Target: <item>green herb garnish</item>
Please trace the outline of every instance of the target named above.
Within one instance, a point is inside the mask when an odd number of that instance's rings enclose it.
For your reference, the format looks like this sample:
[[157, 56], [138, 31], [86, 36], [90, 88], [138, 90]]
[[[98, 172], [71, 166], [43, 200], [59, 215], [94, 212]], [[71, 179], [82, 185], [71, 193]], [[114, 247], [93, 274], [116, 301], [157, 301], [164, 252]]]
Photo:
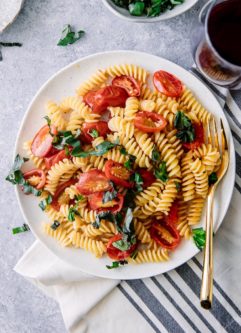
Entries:
[[65, 25], [63, 30], [62, 33], [61, 39], [59, 41], [57, 45], [60, 46], [67, 46], [68, 44], [72, 44], [79, 40], [85, 33], [83, 30], [81, 30], [77, 32], [72, 31], [71, 27], [68, 23], [68, 25]]
[[52, 196], [51, 195], [47, 195], [49, 196], [45, 199], [41, 201], [40, 200], [39, 207], [44, 211], [49, 204], [51, 204], [52, 200]]
[[125, 148], [123, 147], [121, 147], [120, 152], [122, 155], [128, 155], [128, 154]]
[[162, 180], [164, 182], [166, 182], [168, 179], [168, 175], [166, 166], [166, 162], [164, 161], [162, 161], [159, 165], [159, 167], [154, 170], [154, 174], [156, 178]]
[[175, 128], [178, 130], [176, 137], [180, 139], [181, 141], [185, 143], [188, 142], [193, 142], [195, 139], [195, 131], [190, 119], [182, 112], [180, 111], [178, 111], [175, 118], [174, 123]]
[[210, 174], [208, 179], [209, 183], [209, 185], [215, 184], [217, 182], [218, 178], [216, 172], [214, 172]]
[[136, 16], [140, 16], [144, 13], [145, 5], [143, 2], [140, 1], [136, 1], [138, 2], [132, 3], [129, 5], [129, 11], [131, 15]]
[[19, 185], [21, 186], [23, 191], [25, 194], [29, 194], [31, 193], [35, 195], [36, 196], [40, 196], [42, 192], [34, 187], [30, 185], [28, 181], [24, 179], [24, 176], [21, 170], [20, 169], [25, 162], [29, 160], [28, 158], [21, 158], [21, 157], [18, 153], [17, 156], [15, 158], [14, 164], [9, 174], [6, 178], [6, 180], [10, 182], [14, 185]]
[[81, 151], [77, 153], [76, 154], [73, 150], [72, 152], [72, 156], [80, 157], [97, 156], [101, 156], [108, 152], [111, 149], [119, 145], [119, 143], [112, 143], [108, 141], [105, 141], [95, 147], [95, 150], [87, 151]]
[[205, 245], [206, 239], [206, 231], [201, 227], [199, 228], [192, 229], [193, 239], [195, 244], [198, 248], [198, 249], [202, 250]]
[[100, 212], [100, 213], [96, 215], [96, 219], [94, 223], [92, 223], [93, 227], [97, 229], [99, 229], [99, 228], [101, 224], [101, 220], [104, 219], [109, 221], [110, 222], [115, 223], [115, 217], [113, 213], [109, 211], [103, 211], [105, 212]]
[[69, 209], [68, 216], [68, 220], [72, 222], [75, 220], [75, 215], [80, 216], [80, 214], [77, 209], [76, 206], [76, 204], [74, 207], [70, 207]]
[[99, 132], [95, 129], [91, 129], [93, 130], [89, 131], [89, 135], [93, 138], [95, 138], [99, 137]]
[[105, 192], [103, 196], [102, 201], [103, 204], [108, 202], [111, 201], [117, 197], [118, 192], [115, 190], [111, 192], [112, 191], [109, 191]]
[[135, 188], [137, 192], [139, 192], [143, 191], [143, 180], [140, 174], [136, 172], [132, 174], [130, 178], [130, 180], [134, 182], [135, 184]]
[[57, 135], [53, 137], [53, 145], [56, 149], [61, 150], [65, 149], [67, 147], [69, 152], [69, 150], [70, 146], [73, 149], [71, 153], [72, 156], [76, 156], [81, 150], [81, 146], [80, 137], [81, 131], [79, 130], [78, 129], [74, 135], [71, 131], [59, 131]]
[[51, 226], [52, 229], [55, 230], [60, 226], [60, 224], [56, 219]]
[[136, 157], [130, 154], [128, 155], [128, 159], [125, 163], [124, 161], [124, 167], [128, 169], [128, 170], [132, 170], [136, 159]]
[[136, 192], [132, 189], [128, 189], [124, 198], [124, 205], [122, 205], [126, 208], [129, 208], [127, 207], [134, 209], [136, 205], [135, 204], [134, 200], [136, 195]]
[[176, 181], [175, 180], [175, 185], [178, 193], [179, 192], [181, 191], [181, 183]]
[[22, 43], [14, 42], [0, 42], [0, 46], [7, 47], [22, 47]]
[[160, 160], [160, 154], [158, 150], [157, 149], [156, 145], [155, 145], [152, 151], [152, 161], [156, 163], [158, 163]]
[[30, 229], [27, 224], [22, 224], [24, 225], [20, 227], [16, 227], [12, 229], [12, 234], [14, 234], [14, 235], [19, 233], [29, 231]]
[[125, 260], [120, 260], [122, 261], [116, 261], [112, 262], [112, 263], [111, 267], [110, 265], [106, 265], [107, 270], [108, 269], [112, 269], [117, 268], [126, 264], [127, 264], [129, 263]]

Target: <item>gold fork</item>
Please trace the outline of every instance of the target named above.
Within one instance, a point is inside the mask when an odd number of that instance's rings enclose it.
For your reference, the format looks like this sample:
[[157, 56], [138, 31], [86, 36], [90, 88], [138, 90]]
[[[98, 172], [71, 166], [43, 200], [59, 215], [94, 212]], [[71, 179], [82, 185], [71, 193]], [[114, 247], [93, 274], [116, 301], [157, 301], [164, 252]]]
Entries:
[[211, 185], [209, 191], [207, 199], [206, 224], [206, 240], [204, 252], [203, 267], [202, 279], [200, 297], [201, 306], [206, 309], [210, 309], [212, 305], [213, 289], [213, 205], [215, 190], [217, 189], [218, 185], [224, 176], [228, 168], [229, 162], [229, 155], [226, 135], [225, 132], [222, 120], [220, 118], [221, 132], [221, 144], [219, 141], [218, 133], [216, 123], [214, 117], [207, 123], [207, 137], [208, 141], [211, 145], [219, 150], [221, 158], [221, 164], [219, 169], [217, 172], [217, 180], [215, 184]]

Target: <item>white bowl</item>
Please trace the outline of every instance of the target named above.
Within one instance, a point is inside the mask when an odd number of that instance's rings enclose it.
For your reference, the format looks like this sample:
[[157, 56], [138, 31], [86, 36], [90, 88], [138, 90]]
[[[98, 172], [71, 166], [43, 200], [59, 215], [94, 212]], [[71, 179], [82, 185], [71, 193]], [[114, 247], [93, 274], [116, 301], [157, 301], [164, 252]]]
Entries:
[[0, 0], [0, 33], [4, 31], [9, 25], [13, 23], [20, 11], [22, 7], [24, 0]]
[[199, 0], [187, 0], [182, 4], [175, 6], [172, 10], [168, 10], [159, 16], [154, 17], [140, 16], [142, 17], [133, 16], [125, 9], [117, 6], [111, 1], [113, 0], [102, 0], [105, 6], [113, 13], [119, 17], [128, 21], [134, 22], [137, 23], [152, 23], [161, 21], [169, 19], [179, 15], [185, 12], [195, 5], [198, 1]]

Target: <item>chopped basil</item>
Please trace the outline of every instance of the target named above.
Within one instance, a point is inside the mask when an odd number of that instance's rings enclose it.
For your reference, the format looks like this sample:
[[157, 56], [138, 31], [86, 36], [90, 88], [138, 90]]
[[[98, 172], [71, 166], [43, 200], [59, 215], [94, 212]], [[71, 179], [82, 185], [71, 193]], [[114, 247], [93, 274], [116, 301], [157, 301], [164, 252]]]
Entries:
[[128, 159], [125, 163], [124, 161], [124, 167], [128, 169], [128, 170], [132, 170], [136, 159], [136, 157], [130, 154], [128, 155]]
[[21, 186], [23, 191], [25, 194], [29, 194], [31, 193], [35, 195], [36, 196], [40, 196], [42, 192], [34, 187], [30, 185], [28, 181], [24, 179], [24, 176], [21, 170], [20, 169], [23, 164], [30, 159], [22, 157], [21, 159], [21, 157], [18, 153], [17, 156], [15, 158], [14, 164], [10, 172], [6, 178], [6, 180], [10, 182], [14, 185], [19, 185]]
[[127, 251], [130, 247], [130, 243], [129, 243], [122, 239], [121, 239], [117, 241], [112, 243], [113, 246], [118, 249], [122, 251]]
[[81, 216], [80, 215], [78, 211], [77, 210], [75, 205], [74, 207], [70, 207], [69, 209], [68, 216], [68, 220], [72, 222], [75, 220], [75, 215]]
[[51, 195], [47, 195], [49, 196], [45, 199], [41, 201], [40, 200], [39, 207], [44, 211], [48, 205], [52, 202], [52, 197]]
[[205, 245], [206, 239], [206, 231], [201, 227], [199, 228], [192, 229], [193, 239], [195, 244], [198, 248], [198, 249], [202, 250]]
[[99, 132], [95, 129], [91, 129], [93, 130], [89, 131], [90, 136], [93, 138], [97, 138], [99, 136]]
[[132, 234], [134, 233], [133, 216], [132, 211], [129, 207], [126, 212], [126, 213], [123, 223], [123, 233], [128, 234]]
[[181, 183], [176, 181], [175, 180], [175, 183], [177, 191], [178, 192], [182, 191], [181, 190]]
[[109, 191], [105, 192], [103, 196], [102, 201], [103, 204], [108, 202], [111, 201], [117, 197], [118, 192], [115, 190], [111, 192]]
[[160, 161], [160, 154], [157, 149], [156, 145], [155, 145], [152, 151], [152, 161], [156, 163]]
[[12, 229], [12, 232], [14, 235], [19, 233], [29, 231], [30, 229], [27, 224], [22, 224], [24, 225], [20, 227], [16, 227]]
[[115, 217], [113, 213], [109, 211], [103, 211], [105, 212], [100, 212], [100, 213], [96, 215], [96, 219], [94, 223], [92, 223], [93, 227], [97, 229], [100, 227], [101, 221], [103, 219], [107, 220], [113, 223], [115, 223]]
[[80, 151], [77, 153], [73, 151], [72, 152], [72, 156], [80, 157], [97, 156], [101, 156], [105, 154], [109, 150], [119, 145], [119, 143], [112, 143], [108, 141], [105, 141], [95, 147], [95, 150], [87, 151]]
[[180, 139], [183, 142], [193, 142], [195, 138], [195, 131], [190, 119], [182, 112], [180, 111], [178, 111], [175, 118], [174, 123], [175, 128], [178, 130], [176, 137]]
[[166, 162], [164, 161], [162, 161], [159, 165], [159, 167], [154, 170], [154, 174], [156, 178], [162, 180], [164, 182], [166, 182], [168, 179], [168, 175], [166, 166]]
[[44, 118], [47, 122], [47, 124], [50, 128], [51, 123], [51, 119], [47, 116], [44, 116]]
[[136, 195], [136, 192], [132, 189], [128, 189], [124, 198], [124, 207], [129, 208], [127, 207], [134, 209], [136, 205], [135, 204], [134, 200]]
[[59, 131], [57, 135], [53, 137], [53, 145], [56, 149], [61, 150], [65, 149], [66, 147], [69, 148], [69, 147], [73, 148], [72, 153], [71, 151], [72, 156], [75, 156], [75, 154], [80, 152], [81, 150], [81, 146], [80, 137], [81, 131], [79, 130], [78, 129], [74, 135], [71, 131]]
[[55, 230], [60, 226], [60, 224], [56, 219], [53, 224], [51, 226], [52, 229]]
[[22, 47], [22, 43], [14, 42], [0, 42], [0, 46], [7, 47]]
[[215, 184], [217, 182], [218, 178], [216, 172], [214, 172], [210, 174], [208, 179], [209, 183], [209, 185]]
[[131, 15], [136, 16], [140, 16], [144, 13], [145, 5], [143, 2], [140, 1], [136, 1], [138, 2], [132, 3], [129, 5], [129, 11]]
[[107, 270], [108, 269], [112, 269], [117, 268], [126, 264], [127, 264], [129, 263], [125, 260], [120, 260], [122, 261], [116, 261], [112, 262], [112, 263], [111, 267], [110, 265], [106, 265]]
[[137, 192], [139, 192], [143, 191], [143, 180], [140, 174], [136, 172], [135, 173], [131, 175], [130, 180], [134, 182], [135, 184], [135, 188]]
[[74, 200], [78, 202], [79, 201], [83, 200], [84, 198], [84, 196], [80, 195], [75, 195]]
[[130, 257], [134, 260], [135, 260], [138, 254], [138, 250], [136, 249], [131, 255]]
[[61, 39], [59, 41], [57, 45], [60, 46], [67, 46], [68, 44], [72, 44], [79, 40], [85, 33], [83, 30], [77, 31], [79, 32], [74, 32], [69, 24], [65, 25], [63, 30], [62, 33]]
[[120, 152], [122, 155], [128, 155], [128, 154], [125, 148], [123, 147], [121, 147]]

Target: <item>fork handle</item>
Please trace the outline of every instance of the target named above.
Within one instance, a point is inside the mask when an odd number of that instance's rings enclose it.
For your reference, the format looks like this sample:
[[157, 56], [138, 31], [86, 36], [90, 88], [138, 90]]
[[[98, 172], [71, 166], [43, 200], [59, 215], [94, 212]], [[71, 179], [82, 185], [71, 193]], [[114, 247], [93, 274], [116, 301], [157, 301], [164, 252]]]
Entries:
[[203, 267], [202, 282], [201, 287], [200, 298], [201, 306], [206, 309], [210, 309], [212, 305], [213, 289], [213, 205], [214, 191], [211, 191], [207, 199], [206, 223], [206, 240], [204, 254]]

